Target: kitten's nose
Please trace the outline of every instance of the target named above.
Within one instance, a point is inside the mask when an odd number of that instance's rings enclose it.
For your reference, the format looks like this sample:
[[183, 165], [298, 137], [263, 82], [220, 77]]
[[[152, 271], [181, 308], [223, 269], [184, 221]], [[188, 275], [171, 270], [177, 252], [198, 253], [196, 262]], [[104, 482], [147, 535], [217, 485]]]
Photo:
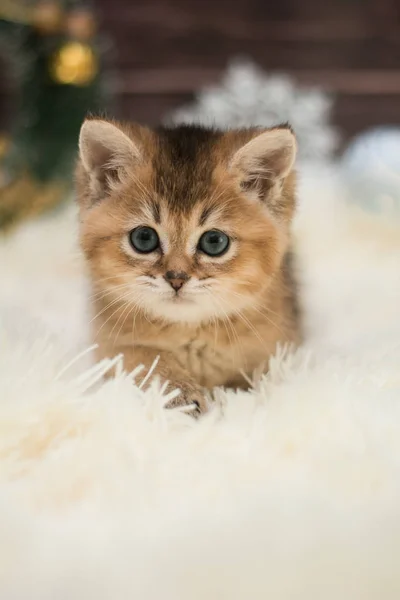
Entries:
[[170, 284], [175, 291], [177, 291], [182, 288], [182, 287], [186, 281], [188, 281], [189, 277], [185, 272], [167, 271], [164, 277]]

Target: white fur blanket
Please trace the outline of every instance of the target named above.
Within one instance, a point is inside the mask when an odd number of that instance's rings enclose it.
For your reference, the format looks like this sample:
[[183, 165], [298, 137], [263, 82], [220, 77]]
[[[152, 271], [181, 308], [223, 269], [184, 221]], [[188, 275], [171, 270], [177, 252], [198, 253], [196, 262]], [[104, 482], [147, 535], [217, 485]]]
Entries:
[[124, 375], [104, 384], [97, 383], [106, 365], [91, 367], [87, 355], [71, 360], [86, 345], [85, 280], [75, 241], [75, 217], [73, 209], [23, 227], [11, 237], [0, 241], [0, 600], [138, 599], [142, 600], [349, 599], [399, 600], [400, 588], [400, 218], [390, 211], [377, 216], [345, 203], [341, 181], [330, 171], [314, 166], [312, 177], [304, 176], [296, 228], [307, 335], [306, 345], [293, 355], [278, 355], [271, 363], [270, 374], [250, 393], [220, 392], [217, 407], [198, 422], [177, 411], [163, 411], [161, 393], [154, 387], [144, 394]]

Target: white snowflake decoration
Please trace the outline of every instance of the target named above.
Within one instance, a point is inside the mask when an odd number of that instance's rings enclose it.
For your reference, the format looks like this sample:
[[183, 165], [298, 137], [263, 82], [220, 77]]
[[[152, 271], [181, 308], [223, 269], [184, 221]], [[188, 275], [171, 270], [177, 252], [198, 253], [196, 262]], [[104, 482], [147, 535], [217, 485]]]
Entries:
[[346, 150], [341, 159], [342, 173], [348, 186], [351, 201], [361, 204], [365, 208], [379, 212], [399, 214], [400, 210], [400, 126], [385, 126], [372, 129], [358, 135]]
[[333, 102], [331, 97], [317, 89], [298, 88], [289, 77], [282, 75], [268, 76], [251, 62], [234, 62], [228, 68], [220, 84], [201, 91], [194, 104], [177, 110], [167, 120], [171, 123], [195, 123], [214, 126], [225, 129], [229, 128], [255, 126], [271, 126], [288, 121], [294, 129], [299, 143], [300, 157], [304, 159], [330, 159], [337, 146], [338, 138], [336, 130], [330, 125], [330, 115]]

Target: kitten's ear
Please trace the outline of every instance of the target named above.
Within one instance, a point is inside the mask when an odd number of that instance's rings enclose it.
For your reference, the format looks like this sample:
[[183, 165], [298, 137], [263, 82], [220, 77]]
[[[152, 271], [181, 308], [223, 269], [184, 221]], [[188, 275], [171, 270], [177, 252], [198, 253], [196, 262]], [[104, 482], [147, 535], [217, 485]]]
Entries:
[[79, 153], [82, 166], [89, 179], [90, 194], [93, 200], [99, 199], [108, 193], [112, 184], [118, 181], [123, 171], [134, 165], [141, 157], [140, 151], [136, 144], [117, 126], [107, 121], [93, 119], [88, 119], [82, 125], [79, 138]]
[[267, 130], [261, 133], [239, 149], [234, 155], [231, 163], [231, 167], [238, 171], [243, 187], [248, 189], [260, 187], [264, 187], [263, 184], [270, 185], [284, 179], [292, 170], [296, 155], [297, 146], [295, 137], [290, 128], [284, 127]]

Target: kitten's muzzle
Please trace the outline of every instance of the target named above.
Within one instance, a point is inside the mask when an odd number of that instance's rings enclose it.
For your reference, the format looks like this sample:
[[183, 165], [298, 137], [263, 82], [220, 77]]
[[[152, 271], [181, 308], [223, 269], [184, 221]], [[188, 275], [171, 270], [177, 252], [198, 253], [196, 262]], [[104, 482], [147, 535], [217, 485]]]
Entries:
[[164, 276], [165, 280], [169, 283], [177, 293], [182, 287], [190, 278], [190, 277], [186, 272], [167, 271]]

